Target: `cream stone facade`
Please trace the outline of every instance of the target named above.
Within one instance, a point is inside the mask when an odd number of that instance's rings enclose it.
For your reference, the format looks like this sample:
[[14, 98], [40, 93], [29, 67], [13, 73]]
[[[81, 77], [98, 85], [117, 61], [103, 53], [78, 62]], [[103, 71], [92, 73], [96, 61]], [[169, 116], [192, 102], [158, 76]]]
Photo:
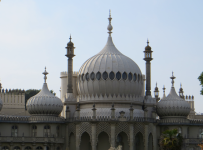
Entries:
[[[75, 48], [70, 36], [70, 41], [67, 45], [68, 70], [60, 73], [61, 82], [60, 99], [49, 92], [47, 78], [48, 73], [45, 67], [44, 76], [44, 82], [41, 91], [26, 102], [27, 110], [25, 110], [25, 96], [23, 92], [12, 92], [0, 90], [0, 150], [110, 150], [159, 150], [159, 139], [162, 132], [168, 129], [178, 128], [179, 133], [184, 137], [182, 149], [189, 150], [201, 150], [197, 145], [203, 140], [203, 115], [196, 115], [194, 105], [194, 96], [184, 96], [182, 86], [178, 95], [174, 87], [175, 83], [175, 75], [171, 75], [172, 83], [170, 92], [166, 97], [164, 88], [164, 96], [160, 99], [158, 93], [158, 87], [155, 87], [155, 98], [151, 93], [151, 71], [152, 51], [148, 40], [144, 53], [144, 61], [146, 61], [146, 74], [144, 75], [138, 65], [131, 59], [121, 53], [114, 45], [112, 35], [111, 15], [109, 16], [108, 35], [107, 42], [103, 49], [95, 55], [87, 60], [81, 67], [79, 71], [73, 72], [73, 58], [75, 55]], [[15, 109], [23, 109], [26, 115], [18, 114], [11, 112]], [[3, 110], [10, 110], [8, 112]]]

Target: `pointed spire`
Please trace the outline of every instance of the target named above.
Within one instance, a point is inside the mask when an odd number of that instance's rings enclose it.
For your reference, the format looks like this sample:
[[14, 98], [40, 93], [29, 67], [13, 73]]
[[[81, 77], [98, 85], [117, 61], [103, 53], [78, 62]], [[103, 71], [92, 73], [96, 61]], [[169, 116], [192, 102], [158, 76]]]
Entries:
[[172, 80], [171, 84], [172, 82], [172, 89], [174, 86], [174, 79], [177, 78], [173, 75], [173, 71], [172, 73], [172, 77], [170, 77]]
[[111, 35], [111, 33], [113, 32], [111, 32], [113, 28], [111, 24], [111, 19], [112, 21], [111, 14], [111, 10], [109, 10], [109, 16], [108, 21], [109, 19], [109, 24], [107, 28], [107, 29], [109, 32], [108, 31], [109, 35], [110, 37]]
[[165, 89], [166, 89], [164, 84], [163, 89], [163, 98], [167, 97], [165, 95]]
[[46, 83], [47, 76], [45, 76], [49, 73], [46, 71], [46, 67], [45, 66], [45, 71], [41, 74], [44, 74], [44, 83]]
[[149, 40], [147, 38], [147, 46], [149, 46]]
[[180, 83], [180, 88], [182, 88], [182, 83]]
[[71, 43], [71, 38], [72, 40], [71, 35], [70, 33], [70, 39], [69, 37]]

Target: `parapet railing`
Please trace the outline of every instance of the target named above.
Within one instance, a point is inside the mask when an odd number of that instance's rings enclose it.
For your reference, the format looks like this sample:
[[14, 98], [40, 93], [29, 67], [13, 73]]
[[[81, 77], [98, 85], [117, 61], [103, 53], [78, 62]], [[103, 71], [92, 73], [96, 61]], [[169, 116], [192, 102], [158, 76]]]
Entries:
[[182, 119], [168, 120], [158, 120], [157, 118], [157, 123], [160, 124], [194, 124], [192, 125], [197, 124], [203, 124], [203, 120], [196, 120], [186, 119]]
[[18, 137], [12, 136], [0, 136], [0, 142], [37, 142], [46, 143], [44, 142], [48, 143], [46, 142], [57, 143], [64, 143], [64, 138], [62, 137], [31, 137], [21, 136], [23, 137], [17, 136]]
[[129, 121], [138, 122], [154, 122], [152, 123], [156, 122], [156, 119], [147, 117], [133, 117], [135, 118], [127, 117], [119, 117], [103, 116], [97, 116], [95, 117], [91, 116], [89, 117], [77, 117], [67, 118], [66, 121], [69, 122], [88, 122], [95, 121], [93, 122], [98, 121], [98, 122], [101, 121], [127, 121], [131, 122]]
[[74, 117], [68, 118], [66, 119], [62, 117], [44, 118], [40, 118], [40, 115], [38, 119], [37, 117], [33, 118], [28, 116], [0, 116], [0, 122], [23, 122], [27, 123], [32, 122], [65, 122], [83, 122], [100, 121], [127, 121], [144, 122], [156, 122], [156, 119], [148, 117], [132, 117], [134, 118], [122, 116], [123, 117], [118, 116], [120, 117], [103, 116], [99, 116], [93, 117], [95, 116], [85, 117]]
[[9, 121], [22, 122], [28, 122], [28, 120], [29, 116], [6, 116], [2, 115], [1, 117], [0, 115], [0, 122]]
[[25, 122], [23, 123], [36, 122], [64, 122], [65, 120], [65, 118], [63, 117], [44, 117], [38, 116], [40, 117], [25, 116], [6, 116], [2, 115], [1, 117], [0, 115], [0, 122], [17, 122], [21, 123]]
[[203, 139], [201, 138], [184, 138], [184, 143], [187, 144], [193, 144], [198, 145], [199, 144], [203, 144]]

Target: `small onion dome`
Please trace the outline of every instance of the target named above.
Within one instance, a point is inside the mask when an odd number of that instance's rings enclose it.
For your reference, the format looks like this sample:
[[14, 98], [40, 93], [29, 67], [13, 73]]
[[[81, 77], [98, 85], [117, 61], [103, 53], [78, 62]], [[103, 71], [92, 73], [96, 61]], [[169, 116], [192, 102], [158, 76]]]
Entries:
[[145, 47], [145, 51], [151, 51], [151, 47], [149, 45], [149, 40], [147, 38], [147, 46]]
[[28, 100], [26, 105], [29, 113], [33, 115], [53, 115], [58, 116], [61, 112], [63, 108], [63, 104], [61, 100], [49, 91], [46, 81], [47, 77], [45, 76], [49, 73], [47, 71], [46, 73], [46, 68], [44, 73], [43, 71], [44, 76], [45, 74], [44, 80], [45, 78], [45, 83], [44, 83], [41, 91], [36, 95], [32, 97]]
[[171, 77], [172, 81], [172, 85], [171, 90], [168, 96], [162, 99], [157, 105], [157, 113], [160, 117], [160, 118], [176, 116], [183, 117], [187, 117], [189, 115], [190, 111], [190, 106], [188, 102], [187, 102], [183, 99], [178, 96], [173, 85], [174, 81], [172, 80], [176, 77], [173, 76]]
[[0, 97], [0, 112], [3, 106], [3, 101], [1, 99]]
[[72, 40], [71, 36], [71, 34], [69, 39], [71, 40], [67, 43], [68, 48], [69, 47], [74, 47], [74, 43], [72, 43], [71, 38]]

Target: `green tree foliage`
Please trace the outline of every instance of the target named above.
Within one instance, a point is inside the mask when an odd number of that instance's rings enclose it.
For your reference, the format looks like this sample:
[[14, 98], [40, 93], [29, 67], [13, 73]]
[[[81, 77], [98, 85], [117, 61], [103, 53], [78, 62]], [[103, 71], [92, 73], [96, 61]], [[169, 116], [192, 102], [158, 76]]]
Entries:
[[177, 129], [174, 129], [170, 130], [166, 130], [162, 133], [160, 138], [160, 142], [159, 142], [161, 150], [180, 150], [182, 145], [183, 139], [181, 135], [182, 134], [179, 134]]
[[198, 78], [200, 82], [200, 84], [202, 87], [202, 88], [200, 92], [201, 95], [203, 95], [203, 71]]

